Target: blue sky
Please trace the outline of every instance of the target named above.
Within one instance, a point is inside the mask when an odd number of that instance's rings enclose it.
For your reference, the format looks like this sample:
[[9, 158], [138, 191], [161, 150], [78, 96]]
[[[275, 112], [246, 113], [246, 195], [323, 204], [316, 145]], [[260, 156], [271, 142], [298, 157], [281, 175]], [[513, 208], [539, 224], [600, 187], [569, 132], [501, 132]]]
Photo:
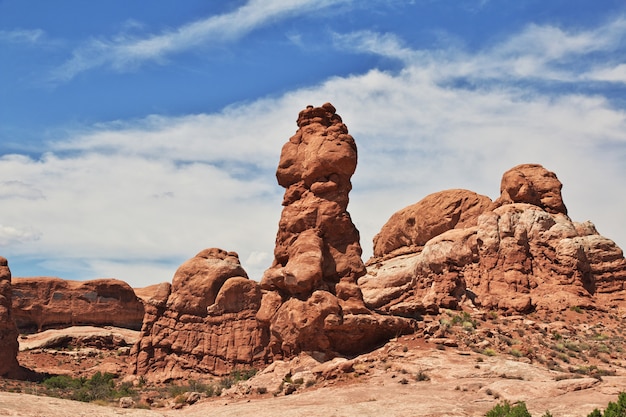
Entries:
[[338, 0], [190, 1], [109, 1], [105, 2], [0, 0], [0, 255], [7, 257], [14, 276], [50, 275], [71, 279], [117, 277], [137, 286], [170, 280], [178, 265], [207, 246], [237, 251], [250, 277], [258, 280], [271, 261], [283, 190], [276, 184], [274, 174], [282, 144], [295, 132], [297, 112], [309, 104], [334, 103], [357, 142], [360, 154], [349, 209], [361, 235], [365, 259], [371, 254], [371, 239], [392, 213], [434, 191], [462, 187], [496, 198], [502, 173], [520, 163], [540, 163], [557, 174], [564, 184], [563, 195], [573, 221], [594, 221], [600, 233], [626, 247], [626, 4], [620, 0], [517, 1], [479, 0]]

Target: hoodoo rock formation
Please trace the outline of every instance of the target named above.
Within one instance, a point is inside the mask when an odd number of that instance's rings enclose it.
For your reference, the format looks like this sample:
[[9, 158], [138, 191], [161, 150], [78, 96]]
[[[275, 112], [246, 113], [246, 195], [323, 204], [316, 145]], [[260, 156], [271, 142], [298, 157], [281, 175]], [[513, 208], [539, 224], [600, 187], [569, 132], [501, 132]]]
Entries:
[[420, 202], [393, 215], [374, 240], [376, 246], [375, 255], [368, 263], [368, 274], [358, 281], [367, 306], [400, 315], [435, 312], [442, 308], [456, 308], [462, 301], [488, 309], [498, 309], [510, 312], [528, 312], [537, 309], [560, 310], [575, 306], [583, 308], [608, 309], [616, 306], [625, 298], [626, 264], [622, 250], [612, 241], [599, 235], [591, 222], [577, 223], [569, 218], [561, 196], [561, 184], [556, 175], [539, 165], [527, 164], [515, 167], [504, 174], [501, 185], [501, 196], [492, 204], [468, 191], [452, 190], [430, 195]]
[[310, 106], [300, 112], [297, 122], [299, 129], [283, 147], [276, 175], [279, 184], [286, 189], [272, 266], [265, 272], [260, 287], [267, 292], [262, 303], [262, 320], [270, 324], [270, 351], [278, 356], [313, 350], [352, 353], [362, 351], [381, 341], [410, 330], [411, 321], [374, 314], [364, 306], [363, 298], [356, 281], [366, 273], [358, 232], [347, 211], [352, 176], [357, 166], [357, 150], [355, 141], [330, 102], [318, 107]]
[[194, 372], [226, 373], [238, 366], [254, 366], [269, 363], [272, 359], [290, 357], [302, 351], [346, 354], [366, 351], [376, 344], [400, 334], [412, 331], [414, 323], [411, 319], [375, 314], [365, 306], [357, 280], [367, 272], [362, 260], [358, 233], [347, 211], [350, 179], [356, 168], [357, 154], [355, 142], [332, 105], [328, 103], [319, 108], [310, 106], [298, 114], [298, 130], [283, 147], [277, 172], [278, 183], [286, 189], [272, 266], [266, 271], [260, 283], [249, 280], [236, 255], [219, 249], [205, 250], [181, 266], [174, 276], [172, 287], [164, 286], [158, 297], [148, 300], [141, 339], [135, 350], [137, 373], [158, 379], [182, 377]]
[[18, 331], [13, 320], [11, 308], [12, 302], [11, 273], [6, 259], [0, 256], [0, 376], [4, 376], [18, 369], [17, 355], [18, 351]]
[[114, 279], [100, 279], [85, 281], [75, 281], [49, 277], [37, 277], [35, 278], [13, 278], [12, 282], [13, 290], [13, 314], [16, 325], [22, 331], [26, 332], [78, 325], [89, 325], [100, 326], [109, 325], [133, 329], [141, 328], [144, 312], [143, 304], [128, 284], [122, 281]]

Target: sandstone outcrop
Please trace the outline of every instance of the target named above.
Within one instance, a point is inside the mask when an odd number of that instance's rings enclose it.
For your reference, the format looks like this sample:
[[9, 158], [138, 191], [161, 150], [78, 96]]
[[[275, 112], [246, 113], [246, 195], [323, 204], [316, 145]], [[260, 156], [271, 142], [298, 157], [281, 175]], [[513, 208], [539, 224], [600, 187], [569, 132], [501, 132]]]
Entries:
[[273, 264], [264, 274], [261, 285], [265, 290], [277, 290], [288, 296], [308, 297], [317, 289], [334, 292], [339, 281], [343, 280], [345, 286], [354, 285], [357, 278], [365, 274], [365, 267], [361, 258], [361, 249], [358, 232], [347, 211], [348, 194], [351, 189], [351, 178], [357, 166], [357, 151], [355, 142], [332, 105], [326, 103], [321, 107], [315, 108], [311, 106], [299, 113], [298, 122], [299, 129], [283, 147], [276, 175], [279, 184], [286, 189], [283, 202], [283, 209], [276, 238], [275, 257]]
[[13, 278], [12, 282], [13, 288], [13, 314], [15, 322], [19, 329], [25, 332], [78, 325], [88, 325], [101, 326], [108, 325], [133, 329], [141, 328], [144, 312], [143, 304], [128, 284], [122, 281], [114, 279], [100, 279], [85, 281], [75, 281], [49, 277], [35, 277], [33, 278]]
[[134, 346], [132, 354], [135, 359], [135, 373], [157, 380], [163, 380], [183, 378], [195, 373], [226, 374], [236, 367], [260, 366], [269, 362], [267, 348], [270, 330], [255, 318], [261, 303], [261, 291], [257, 282], [249, 280], [239, 261], [237, 253], [211, 248], [203, 251], [181, 265], [174, 275], [172, 286], [168, 283], [161, 284], [146, 302], [146, 311], [139, 343]]
[[[436, 312], [441, 308], [457, 308], [462, 301], [488, 309], [498, 309], [510, 312], [528, 312], [537, 309], [560, 310], [575, 306], [586, 308], [606, 309], [615, 307], [625, 299], [626, 263], [621, 249], [612, 241], [599, 235], [591, 222], [577, 223], [569, 218], [561, 196], [561, 184], [555, 174], [538, 165], [524, 164], [505, 172], [502, 180], [501, 195], [493, 204], [474, 205], [466, 223], [452, 227], [442, 220], [445, 227], [406, 231], [421, 222], [416, 219], [436, 217], [438, 212], [448, 213], [439, 206], [428, 203], [432, 195], [412, 207], [423, 208], [425, 212], [406, 209], [393, 216], [383, 230], [401, 229], [396, 233], [402, 236], [426, 236], [421, 240], [408, 238], [404, 247], [388, 246], [390, 252], [380, 249], [368, 263], [368, 274], [358, 281], [368, 307], [404, 316]], [[397, 220], [406, 218], [405, 211], [417, 220], [413, 223]], [[382, 231], [374, 241], [381, 242]], [[442, 193], [457, 194], [457, 190]]]
[[366, 273], [358, 233], [347, 211], [350, 180], [358, 162], [355, 142], [332, 105], [328, 103], [320, 107], [309, 106], [299, 114], [297, 131], [283, 147], [276, 175], [279, 184], [286, 188], [276, 241], [274, 264], [264, 273], [260, 283], [250, 280], [240, 264], [236, 253], [209, 248], [183, 264], [175, 274], [171, 287], [163, 287], [159, 297], [147, 300], [141, 339], [134, 349], [137, 373], [161, 380], [188, 376], [192, 372], [220, 374], [230, 372], [233, 368], [264, 365], [274, 360], [293, 356], [303, 351], [348, 354], [366, 351], [375, 345], [390, 338], [413, 330], [413, 320], [376, 314], [365, 307], [357, 279]]
[[272, 266], [265, 272], [260, 287], [270, 294], [264, 297], [259, 318], [271, 327], [270, 351], [276, 356], [289, 356], [302, 351], [334, 351], [342, 353], [354, 353], [368, 349], [374, 344], [411, 329], [411, 321], [376, 315], [364, 306], [362, 295], [356, 281], [366, 273], [358, 232], [347, 211], [352, 176], [357, 166], [357, 150], [355, 142], [332, 105], [328, 102], [320, 107], [309, 106], [298, 115], [298, 132], [283, 146], [277, 173], [278, 183], [286, 189]]
[[19, 347], [18, 342], [18, 332], [12, 317], [12, 300], [11, 273], [6, 259], [0, 256], [0, 376], [4, 376], [17, 370], [18, 368], [17, 355]]
[[477, 217], [491, 206], [492, 202], [490, 198], [467, 190], [455, 189], [434, 193], [415, 204], [407, 207], [395, 213], [374, 238], [374, 257], [390, 257], [405, 253], [415, 252], [422, 247], [431, 239], [450, 229], [461, 229], [477, 225]]

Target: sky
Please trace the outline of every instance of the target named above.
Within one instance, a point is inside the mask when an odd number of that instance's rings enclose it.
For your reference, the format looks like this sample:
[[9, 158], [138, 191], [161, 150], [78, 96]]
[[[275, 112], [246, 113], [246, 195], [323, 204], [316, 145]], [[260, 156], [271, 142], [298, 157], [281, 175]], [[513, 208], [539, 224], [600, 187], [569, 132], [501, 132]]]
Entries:
[[563, 198], [573, 221], [592, 221], [600, 233], [626, 248], [626, 3], [622, 0], [254, 0], [211, 2], [196, 0], [121, 1], [45, 0], [0, 0], [0, 255], [8, 259], [13, 276], [56, 276], [67, 279], [117, 278], [139, 287], [171, 280], [178, 266], [205, 248], [216, 247], [237, 252], [250, 278], [258, 280], [271, 264], [283, 193], [274, 176], [282, 145], [297, 131], [297, 113], [308, 105], [334, 104], [358, 146], [359, 160], [348, 209], [361, 235], [364, 261], [372, 254], [372, 239], [392, 214], [436, 191], [462, 187], [497, 199], [502, 173], [518, 164], [537, 163], [556, 173], [563, 184]]

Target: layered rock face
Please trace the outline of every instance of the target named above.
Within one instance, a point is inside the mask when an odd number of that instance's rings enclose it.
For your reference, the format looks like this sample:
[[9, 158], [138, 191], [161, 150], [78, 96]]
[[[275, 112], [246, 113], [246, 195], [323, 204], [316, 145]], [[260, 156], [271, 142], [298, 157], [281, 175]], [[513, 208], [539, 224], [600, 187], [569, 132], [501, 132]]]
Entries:
[[[367, 306], [400, 315], [409, 315], [436, 312], [440, 308], [455, 308], [463, 301], [489, 309], [499, 309], [510, 312], [528, 312], [536, 309], [561, 310], [573, 306], [602, 309], [611, 308], [623, 301], [626, 278], [626, 262], [621, 249], [610, 240], [599, 235], [591, 222], [577, 223], [569, 218], [561, 196], [561, 184], [555, 174], [538, 165], [526, 164], [515, 167], [504, 174], [501, 186], [501, 196], [490, 206], [484, 202], [456, 212], [459, 222], [441, 222], [417, 229], [414, 224], [424, 225], [423, 221], [401, 222], [406, 216], [395, 214], [374, 241], [385, 242], [383, 231], [395, 229], [400, 236], [415, 236], [403, 247], [404, 252], [392, 247], [390, 254], [381, 248], [369, 262], [368, 274], [358, 280]], [[422, 209], [410, 212], [414, 219], [436, 217], [438, 212], [449, 213], [446, 202], [460, 191], [452, 190], [430, 196], [413, 206]], [[431, 202], [444, 202], [442, 206]]]
[[319, 107], [309, 107], [298, 114], [298, 132], [283, 146], [277, 173], [278, 184], [286, 188], [276, 241], [275, 259], [259, 284], [248, 279], [235, 253], [214, 249], [205, 250], [181, 266], [176, 273], [171, 286], [164, 286], [160, 294], [147, 301], [141, 341], [135, 347], [136, 373], [157, 379], [186, 377], [193, 372], [220, 374], [242, 366], [261, 366], [275, 359], [289, 357], [303, 351], [318, 351], [328, 353], [353, 353], [366, 351], [376, 344], [399, 334], [412, 331], [414, 322], [404, 318], [378, 315], [366, 308], [356, 280], [367, 272], [362, 261], [359, 234], [346, 210], [351, 186], [350, 179], [356, 168], [357, 152], [354, 140], [330, 103]]
[[133, 349], [132, 353], [136, 359], [135, 373], [159, 380], [185, 378], [194, 373], [226, 374], [236, 367], [262, 366], [270, 360], [266, 349], [269, 339], [269, 329], [255, 318], [263, 297], [258, 283], [249, 279], [241, 266], [236, 253], [213, 248], [202, 251], [181, 265], [174, 275], [173, 282], [161, 284], [152, 297], [146, 301], [146, 312], [139, 342]]
[[114, 279], [101, 279], [86, 281], [74, 281], [48, 277], [38, 277], [36, 278], [13, 278], [13, 314], [16, 325], [23, 331], [40, 331], [45, 329], [71, 326], [76, 325], [91, 325], [98, 326], [109, 325], [133, 329], [141, 328], [144, 312], [143, 304], [128, 284], [122, 281]]
[[11, 273], [6, 259], [0, 256], [0, 376], [4, 376], [18, 369], [17, 355], [18, 351], [18, 331], [13, 320], [12, 313], [12, 300]]

